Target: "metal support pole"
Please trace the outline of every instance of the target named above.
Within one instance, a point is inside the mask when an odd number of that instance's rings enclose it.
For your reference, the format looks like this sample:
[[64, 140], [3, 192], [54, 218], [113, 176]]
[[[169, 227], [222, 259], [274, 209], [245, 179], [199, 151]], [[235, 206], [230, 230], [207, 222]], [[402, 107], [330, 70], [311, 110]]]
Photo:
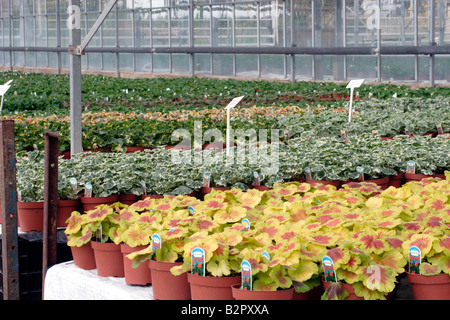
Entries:
[[[294, 0], [290, 0], [290, 12], [291, 16], [290, 23], [290, 30], [291, 28], [290, 39], [291, 47], [296, 47], [295, 38], [295, 24], [294, 20], [295, 14], [295, 7]], [[290, 81], [295, 82], [295, 54], [291, 54], [291, 70]]]
[[[69, 48], [70, 78], [70, 117], [71, 125], [70, 129], [71, 145], [71, 155], [77, 154], [82, 152], [82, 127], [81, 82], [81, 56]], [[81, 29], [77, 28], [75, 24], [71, 29], [69, 33], [70, 41], [72, 48], [81, 46]], [[80, 7], [80, 0], [71, 0], [71, 5]], [[81, 17], [75, 17], [75, 19], [81, 19]]]
[[16, 178], [16, 168], [14, 126], [14, 120], [0, 120], [0, 147], [1, 153], [0, 176], [0, 195], [2, 227], [2, 233], [1, 237], [2, 243], [2, 249], [3, 297], [4, 300], [19, 300], [20, 295], [19, 290], [19, 264], [17, 222], [17, 201]]
[[[430, 1], [429, 12], [429, 44], [430, 46], [434, 46], [436, 45], [435, 40], [435, 4], [434, 0]], [[434, 70], [435, 58], [434, 54], [430, 54], [429, 76], [429, 80], [430, 82], [429, 86], [432, 87], [436, 86], [435, 85], [435, 77]]]
[[377, 58], [377, 74], [378, 82], [381, 82], [381, 69], [382, 71], [381, 64], [381, 0], [377, 0], [378, 11], [377, 22], [377, 47], [378, 51]]
[[44, 184], [44, 205], [43, 228], [43, 239], [42, 292], [42, 297], [44, 297], [45, 279], [46, 272], [48, 268], [56, 264], [57, 260], [57, 213], [58, 191], [58, 143], [59, 133], [55, 132], [44, 132], [45, 142]]

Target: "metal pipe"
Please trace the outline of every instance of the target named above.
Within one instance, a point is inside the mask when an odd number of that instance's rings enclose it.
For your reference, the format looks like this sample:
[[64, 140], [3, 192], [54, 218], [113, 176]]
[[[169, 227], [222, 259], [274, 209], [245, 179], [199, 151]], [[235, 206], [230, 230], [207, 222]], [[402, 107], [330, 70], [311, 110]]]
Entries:
[[44, 132], [45, 145], [44, 180], [44, 190], [43, 235], [43, 247], [42, 270], [42, 297], [44, 297], [45, 280], [46, 270], [57, 263], [57, 214], [58, 192], [58, 144], [59, 132]]
[[2, 288], [4, 300], [19, 300], [19, 254], [17, 224], [17, 200], [16, 177], [16, 158], [15, 151], [14, 120], [0, 120], [0, 148], [1, 152], [0, 175], [0, 200], [1, 204], [2, 232], [1, 236], [2, 262], [3, 286]]

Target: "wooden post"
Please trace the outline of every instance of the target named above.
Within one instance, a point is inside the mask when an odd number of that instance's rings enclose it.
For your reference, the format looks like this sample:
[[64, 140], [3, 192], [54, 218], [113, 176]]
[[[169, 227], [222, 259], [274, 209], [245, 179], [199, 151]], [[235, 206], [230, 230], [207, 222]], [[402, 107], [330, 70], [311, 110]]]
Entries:
[[44, 185], [44, 206], [43, 229], [43, 244], [42, 287], [42, 298], [44, 298], [45, 277], [47, 268], [57, 263], [57, 212], [58, 190], [58, 143], [59, 133], [55, 132], [44, 132], [45, 142]]
[[2, 225], [2, 261], [3, 283], [3, 300], [20, 300], [19, 283], [18, 233], [17, 231], [17, 201], [16, 178], [15, 138], [14, 135], [14, 120], [0, 120], [0, 150], [1, 154], [0, 175], [0, 197]]

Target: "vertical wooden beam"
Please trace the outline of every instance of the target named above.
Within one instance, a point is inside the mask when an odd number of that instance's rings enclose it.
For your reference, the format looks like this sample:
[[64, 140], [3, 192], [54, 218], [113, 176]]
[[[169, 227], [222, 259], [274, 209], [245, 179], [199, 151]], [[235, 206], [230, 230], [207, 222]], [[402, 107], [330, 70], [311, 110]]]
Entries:
[[43, 256], [42, 263], [42, 298], [44, 298], [45, 278], [46, 272], [48, 268], [56, 264], [57, 260], [57, 212], [58, 190], [58, 143], [59, 133], [55, 132], [44, 132], [45, 142], [44, 185], [44, 206], [43, 229]]
[[3, 283], [3, 300], [19, 300], [20, 296], [19, 287], [19, 269], [18, 248], [17, 217], [17, 201], [16, 178], [16, 160], [15, 155], [14, 120], [0, 120], [0, 150], [1, 154], [0, 167], [0, 197], [2, 225], [2, 261]]

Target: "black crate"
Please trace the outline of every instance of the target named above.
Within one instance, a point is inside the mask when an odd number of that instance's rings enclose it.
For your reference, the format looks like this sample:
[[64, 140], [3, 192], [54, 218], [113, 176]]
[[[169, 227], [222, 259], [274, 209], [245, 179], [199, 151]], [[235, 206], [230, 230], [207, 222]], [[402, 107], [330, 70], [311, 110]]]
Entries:
[[[18, 235], [18, 243], [19, 249], [18, 253], [19, 259], [19, 294], [21, 300], [42, 300], [42, 266], [43, 236], [42, 232], [29, 232]], [[70, 248], [66, 243], [66, 238], [63, 229], [58, 230], [57, 239], [57, 263], [60, 263], [73, 260]], [[0, 300], [3, 300], [3, 282], [0, 280]], [[0, 262], [0, 276], [3, 277], [2, 266]], [[0, 257], [2, 257], [2, 253], [0, 249]], [[0, 246], [1, 244], [1, 237], [0, 239]]]

